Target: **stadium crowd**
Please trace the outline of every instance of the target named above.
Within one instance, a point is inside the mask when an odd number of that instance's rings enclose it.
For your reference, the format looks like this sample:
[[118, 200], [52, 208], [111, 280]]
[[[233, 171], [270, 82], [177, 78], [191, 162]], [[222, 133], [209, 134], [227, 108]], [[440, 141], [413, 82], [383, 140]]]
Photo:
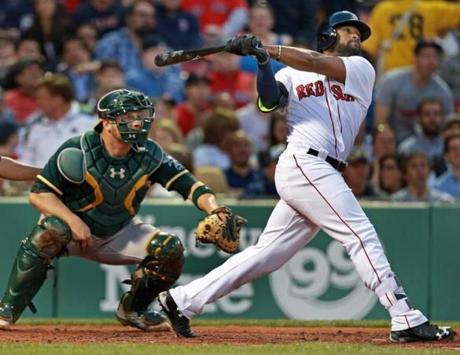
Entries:
[[[257, 109], [255, 79], [257, 64], [254, 58], [221, 53], [180, 65], [157, 67], [153, 61], [157, 54], [168, 50], [193, 48], [224, 43], [235, 34], [253, 33], [265, 44], [295, 45], [316, 49], [316, 27], [327, 16], [337, 10], [352, 10], [371, 26], [374, 34], [363, 45], [363, 55], [375, 66], [377, 73], [374, 100], [343, 175], [354, 194], [361, 199], [440, 202], [454, 202], [460, 198], [460, 6], [459, 1], [365, 0], [358, 1], [282, 0], [251, 1], [234, 0], [4, 0], [0, 6], [0, 154], [41, 167], [64, 141], [93, 127], [96, 123], [95, 102], [108, 91], [124, 87], [142, 91], [154, 100], [156, 115], [150, 136], [216, 192], [240, 198], [275, 198], [274, 173], [277, 160], [286, 145], [288, 126], [283, 112], [263, 113]], [[0, 195], [19, 195], [27, 193], [28, 185], [0, 180]], [[173, 195], [158, 185], [152, 188], [150, 196], [169, 197]], [[283, 66], [272, 59], [273, 70], [278, 71]]]

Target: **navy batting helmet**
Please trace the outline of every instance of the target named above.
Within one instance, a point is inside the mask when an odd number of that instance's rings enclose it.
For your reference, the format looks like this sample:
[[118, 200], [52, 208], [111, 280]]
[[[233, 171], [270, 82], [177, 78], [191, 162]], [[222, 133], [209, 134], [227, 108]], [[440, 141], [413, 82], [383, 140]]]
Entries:
[[334, 13], [319, 27], [317, 35], [317, 48], [320, 53], [327, 49], [333, 46], [337, 39], [337, 35], [336, 28], [339, 26], [352, 25], [356, 27], [359, 31], [361, 35], [361, 40], [362, 42], [369, 38], [371, 31], [369, 26], [359, 20], [356, 14], [348, 11], [339, 11]]

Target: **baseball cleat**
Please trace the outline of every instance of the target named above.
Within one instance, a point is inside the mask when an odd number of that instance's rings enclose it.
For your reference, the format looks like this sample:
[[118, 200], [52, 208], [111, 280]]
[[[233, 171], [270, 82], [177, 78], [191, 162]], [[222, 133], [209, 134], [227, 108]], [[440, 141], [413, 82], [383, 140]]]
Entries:
[[185, 337], [189, 338], [198, 336], [190, 329], [190, 320], [181, 313], [176, 304], [168, 290], [159, 294], [158, 299], [161, 306], [168, 318], [174, 331], [178, 337]]
[[129, 326], [140, 329], [144, 331], [163, 331], [170, 330], [170, 327], [165, 317], [159, 313], [154, 311], [139, 313], [135, 311], [131, 311], [126, 309], [124, 302], [129, 293], [125, 293], [122, 297], [116, 313], [116, 318], [121, 324], [125, 326]]
[[390, 341], [403, 343], [407, 342], [426, 341], [438, 341], [446, 339], [453, 339], [456, 333], [452, 328], [448, 327], [441, 327], [426, 322], [420, 325], [403, 330], [390, 332]]

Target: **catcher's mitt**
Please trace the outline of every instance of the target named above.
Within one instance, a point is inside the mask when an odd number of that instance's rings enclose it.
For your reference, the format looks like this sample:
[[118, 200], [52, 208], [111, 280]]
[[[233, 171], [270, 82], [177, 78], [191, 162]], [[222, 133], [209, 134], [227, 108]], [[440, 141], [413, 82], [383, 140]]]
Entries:
[[[240, 216], [235, 216], [229, 208], [224, 206], [221, 206], [212, 211], [209, 215], [199, 222], [195, 233], [197, 244], [202, 243], [213, 243], [220, 249], [228, 253], [233, 253], [237, 251], [239, 244], [241, 225], [246, 224], [247, 220]], [[222, 220], [218, 213], [224, 214], [225, 218]]]

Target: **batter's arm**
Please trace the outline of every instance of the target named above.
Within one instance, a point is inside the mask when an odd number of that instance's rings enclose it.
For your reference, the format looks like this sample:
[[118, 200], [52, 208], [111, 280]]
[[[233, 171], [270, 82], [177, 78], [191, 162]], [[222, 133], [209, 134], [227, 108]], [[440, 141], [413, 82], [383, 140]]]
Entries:
[[269, 45], [263, 46], [268, 52], [271, 58], [275, 59], [288, 66], [298, 70], [313, 72], [325, 75], [342, 83], [345, 83], [346, 75], [346, 70], [344, 62], [339, 57], [326, 55], [312, 50], [287, 46]]
[[42, 169], [37, 167], [20, 162], [7, 157], [0, 157], [0, 177], [3, 178], [13, 180], [34, 180], [39, 173], [40, 173]]

